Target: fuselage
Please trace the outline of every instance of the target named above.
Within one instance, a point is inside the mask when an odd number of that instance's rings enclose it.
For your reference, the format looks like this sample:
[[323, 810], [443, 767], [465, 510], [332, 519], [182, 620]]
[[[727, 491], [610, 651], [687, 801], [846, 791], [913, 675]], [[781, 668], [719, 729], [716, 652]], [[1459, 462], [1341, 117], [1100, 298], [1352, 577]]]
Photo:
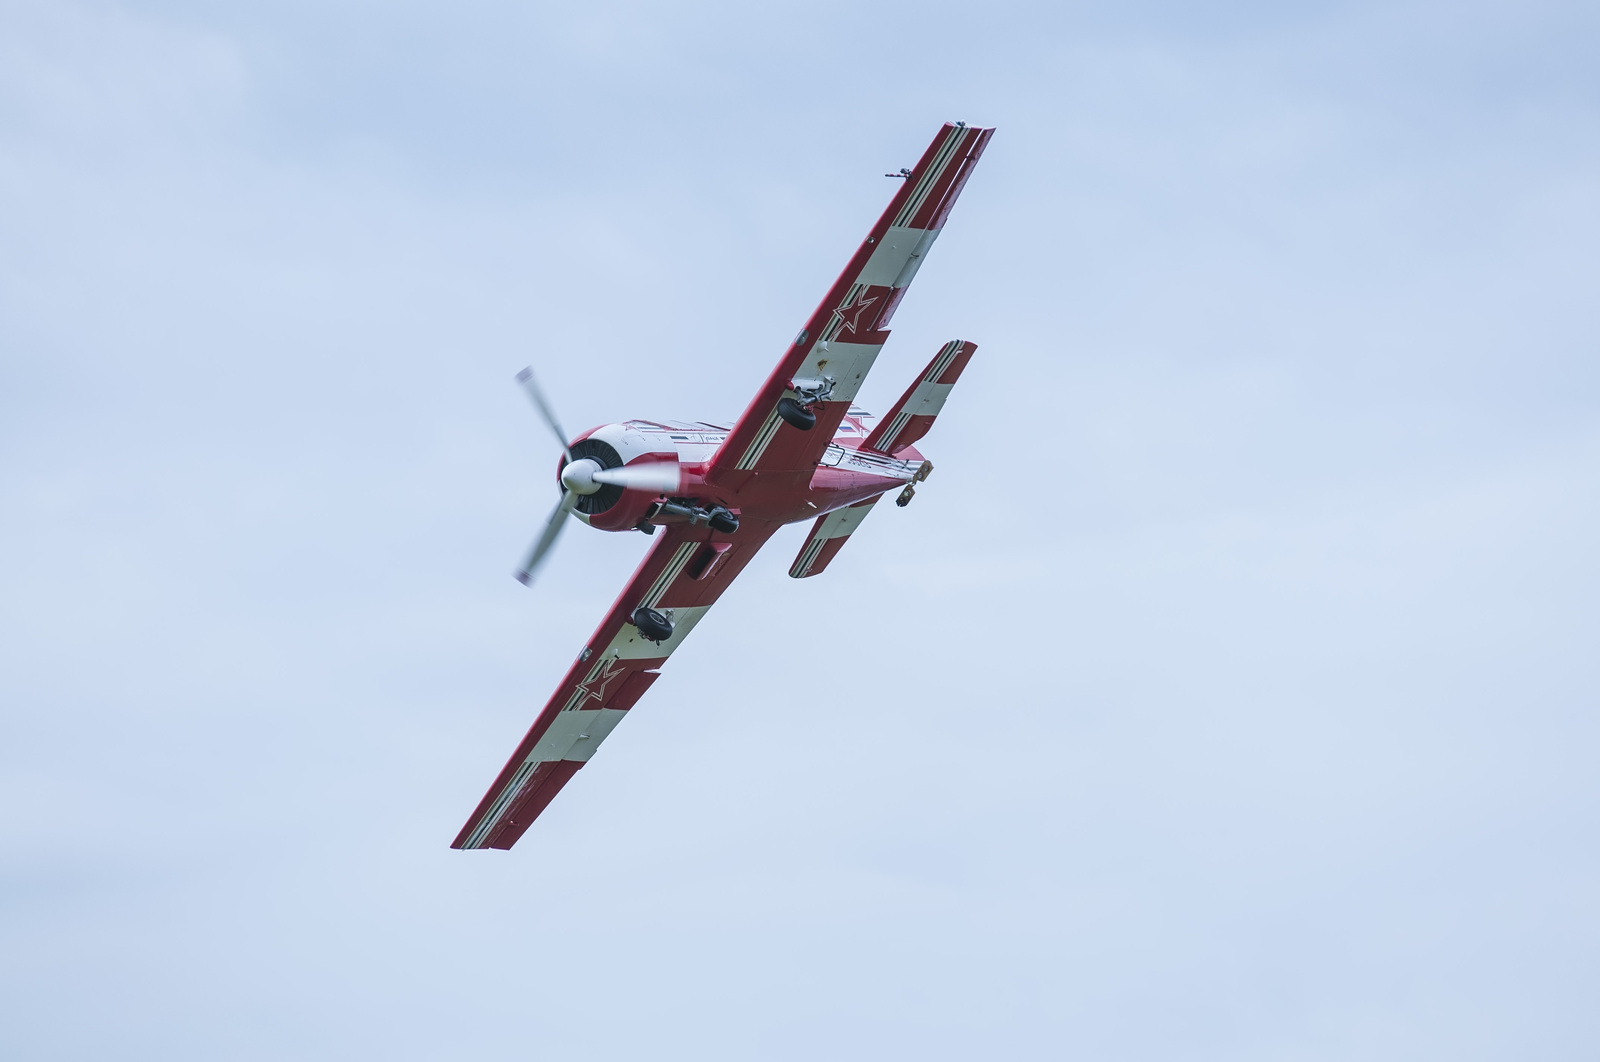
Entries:
[[914, 447], [906, 447], [892, 457], [861, 449], [876, 417], [853, 406], [842, 420], [818, 466], [805, 472], [755, 473], [736, 489], [705, 479], [708, 468], [731, 428], [712, 422], [630, 420], [596, 427], [572, 440], [573, 454], [589, 448], [602, 463], [676, 462], [680, 471], [680, 489], [655, 495], [641, 490], [618, 491], [615, 499], [596, 497], [596, 511], [576, 511], [574, 515], [601, 530], [621, 531], [636, 529], [641, 523], [666, 524], [681, 518], [658, 511], [663, 497], [690, 499], [706, 505], [720, 505], [740, 516], [783, 524], [805, 520], [904, 486], [913, 480], [925, 460]]

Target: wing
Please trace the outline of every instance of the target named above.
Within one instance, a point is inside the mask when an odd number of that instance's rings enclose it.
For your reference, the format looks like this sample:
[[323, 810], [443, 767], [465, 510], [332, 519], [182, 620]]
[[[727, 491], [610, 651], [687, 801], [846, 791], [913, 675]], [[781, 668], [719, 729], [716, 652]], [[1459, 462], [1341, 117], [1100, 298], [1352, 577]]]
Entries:
[[[778, 526], [745, 519], [731, 536], [684, 524], [668, 526], [659, 533], [643, 561], [453, 843], [454, 848], [510, 848], [653, 683], [666, 660]], [[645, 639], [630, 620], [638, 607], [650, 607], [666, 613], [674, 623], [671, 636], [658, 644]]]
[[[888, 336], [888, 323], [994, 131], [967, 127], [958, 123], [943, 127], [712, 459], [706, 479], [736, 491], [755, 475], [771, 478], [776, 486], [786, 475], [804, 487]], [[780, 399], [801, 397], [807, 389], [820, 389], [824, 398], [811, 406], [816, 426], [804, 431], [785, 423], [776, 411]]]

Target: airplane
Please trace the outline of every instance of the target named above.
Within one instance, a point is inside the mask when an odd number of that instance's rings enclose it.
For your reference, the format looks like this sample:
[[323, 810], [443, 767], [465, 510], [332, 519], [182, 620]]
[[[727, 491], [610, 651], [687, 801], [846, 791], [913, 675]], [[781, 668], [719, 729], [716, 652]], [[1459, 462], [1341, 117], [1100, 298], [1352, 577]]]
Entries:
[[568, 439], [529, 368], [517, 377], [561, 445], [561, 499], [515, 575], [529, 585], [570, 515], [599, 530], [640, 532], [655, 538], [643, 560], [455, 840], [455, 849], [511, 848], [659, 677], [659, 669], [779, 526], [806, 520], [815, 522], [788, 575], [801, 579], [821, 574], [883, 495], [898, 489], [897, 504], [905, 507], [933, 467], [914, 446], [930, 428], [977, 346], [961, 339], [946, 342], [885, 417], [876, 418], [853, 404], [858, 390], [888, 337], [890, 321], [995, 130], [945, 123], [915, 167], [890, 176], [904, 179], [893, 199], [736, 423], [634, 420], [604, 425]]

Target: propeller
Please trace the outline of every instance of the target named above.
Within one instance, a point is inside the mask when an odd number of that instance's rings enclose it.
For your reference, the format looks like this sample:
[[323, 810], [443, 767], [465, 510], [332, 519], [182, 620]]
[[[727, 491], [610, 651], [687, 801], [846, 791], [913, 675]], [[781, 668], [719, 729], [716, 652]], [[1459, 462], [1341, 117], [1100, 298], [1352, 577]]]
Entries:
[[571, 448], [548, 400], [537, 383], [530, 367], [520, 371], [515, 377], [530, 397], [541, 416], [561, 445], [564, 461], [561, 477], [563, 494], [540, 535], [531, 547], [514, 576], [525, 585], [531, 585], [535, 573], [553, 546], [568, 517], [581, 497], [591, 495], [608, 485], [660, 494], [679, 490], [682, 482], [677, 462], [656, 462], [608, 469], [592, 458], [572, 459]]
[[524, 585], [531, 585], [533, 575], [554, 543], [560, 532], [579, 495], [570, 491], [565, 491], [560, 502], [548, 519], [544, 530], [533, 544], [518, 570], [513, 574]]
[[536, 381], [530, 366], [522, 369], [515, 377], [529, 395], [548, 427], [552, 430], [561, 446], [566, 462], [571, 462], [570, 450], [565, 433], [559, 424], [551, 406]]

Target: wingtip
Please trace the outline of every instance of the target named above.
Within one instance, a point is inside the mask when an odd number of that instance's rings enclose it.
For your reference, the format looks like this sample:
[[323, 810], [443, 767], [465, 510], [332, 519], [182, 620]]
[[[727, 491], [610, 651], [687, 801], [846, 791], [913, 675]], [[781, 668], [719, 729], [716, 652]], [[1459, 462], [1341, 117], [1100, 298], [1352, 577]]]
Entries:
[[531, 366], [525, 367], [516, 374], [515, 378], [518, 382], [525, 383], [532, 375]]
[[532, 576], [530, 572], [523, 570], [518, 570], [513, 573], [516, 580], [524, 586], [531, 586]]

